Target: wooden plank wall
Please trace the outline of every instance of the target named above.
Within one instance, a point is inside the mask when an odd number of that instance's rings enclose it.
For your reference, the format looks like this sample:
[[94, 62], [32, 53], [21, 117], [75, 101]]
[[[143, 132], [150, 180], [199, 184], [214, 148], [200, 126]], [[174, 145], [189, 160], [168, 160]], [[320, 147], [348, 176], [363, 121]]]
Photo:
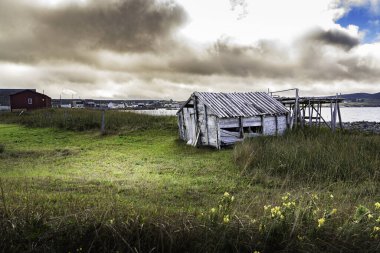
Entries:
[[200, 140], [199, 144], [209, 146], [218, 147], [217, 133], [218, 131], [217, 123], [217, 119], [215, 115], [210, 114], [211, 112], [207, 107], [202, 101], [198, 100], [197, 106], [198, 112], [198, 121], [199, 119], [198, 125], [200, 128]]
[[274, 135], [278, 134], [280, 135], [284, 133], [287, 128], [287, 121], [286, 123], [287, 118], [286, 115], [282, 115], [284, 116], [267, 116], [263, 118], [263, 123], [264, 125], [263, 130], [263, 134], [266, 135]]

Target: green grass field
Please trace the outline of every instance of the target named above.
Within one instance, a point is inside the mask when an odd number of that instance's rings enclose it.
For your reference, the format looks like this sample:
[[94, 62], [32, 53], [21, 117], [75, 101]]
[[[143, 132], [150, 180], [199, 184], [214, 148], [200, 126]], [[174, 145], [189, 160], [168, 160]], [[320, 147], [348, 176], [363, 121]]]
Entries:
[[[77, 251], [182, 252], [271, 252], [275, 251], [288, 252], [341, 252], [378, 252], [380, 245], [380, 207], [374, 205], [380, 201], [380, 136], [355, 133], [333, 133], [313, 129], [289, 133], [282, 137], [267, 137], [248, 140], [234, 148], [217, 151], [213, 149], [190, 147], [178, 140], [175, 119], [166, 117], [152, 117], [156, 123], [152, 126], [145, 125], [151, 117], [128, 114], [118, 114], [128, 119], [118, 120], [120, 129], [112, 128], [111, 134], [102, 135], [94, 127], [69, 130], [57, 120], [52, 126], [31, 124], [33, 113], [22, 119], [11, 115], [0, 115], [0, 121], [9, 123], [0, 125], [0, 224], [3, 228], [0, 232], [0, 247], [6, 252], [35, 251], [73, 252]], [[128, 127], [131, 120], [135, 123], [134, 127]]]

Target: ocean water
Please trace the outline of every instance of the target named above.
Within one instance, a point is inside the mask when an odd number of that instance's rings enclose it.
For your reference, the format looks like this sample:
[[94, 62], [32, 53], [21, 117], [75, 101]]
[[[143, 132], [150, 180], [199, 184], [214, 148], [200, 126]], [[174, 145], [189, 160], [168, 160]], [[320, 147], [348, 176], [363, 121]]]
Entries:
[[[373, 121], [380, 122], [380, 107], [341, 107], [340, 109], [343, 123], [344, 122], [365, 121]], [[326, 121], [330, 121], [331, 119], [331, 113], [330, 108], [322, 108], [322, 115]]]
[[[373, 121], [380, 122], [380, 107], [341, 107], [342, 122], [366, 121]], [[175, 116], [177, 111], [178, 110], [171, 110], [159, 109], [157, 110], [139, 110], [133, 112], [152, 115], [161, 116]], [[326, 121], [331, 121], [331, 115], [330, 108], [322, 108], [322, 115]]]

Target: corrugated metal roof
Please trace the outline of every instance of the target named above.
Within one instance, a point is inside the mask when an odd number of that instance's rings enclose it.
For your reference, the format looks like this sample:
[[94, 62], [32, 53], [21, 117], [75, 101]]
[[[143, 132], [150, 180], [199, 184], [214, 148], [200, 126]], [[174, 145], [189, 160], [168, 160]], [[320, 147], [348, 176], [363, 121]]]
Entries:
[[221, 118], [236, 117], [248, 117], [260, 115], [274, 115], [285, 114], [289, 112], [284, 105], [271, 96], [264, 92], [247, 92], [223, 93], [201, 92], [195, 92], [194, 95], [199, 98], [202, 102], [206, 104], [211, 111], [217, 116]]

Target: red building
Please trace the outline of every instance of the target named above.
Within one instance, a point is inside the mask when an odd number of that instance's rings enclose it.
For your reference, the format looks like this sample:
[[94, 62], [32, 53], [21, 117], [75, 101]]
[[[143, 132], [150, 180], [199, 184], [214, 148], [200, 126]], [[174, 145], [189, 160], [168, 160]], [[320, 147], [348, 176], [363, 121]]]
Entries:
[[46, 108], [50, 108], [51, 106], [51, 99], [49, 96], [36, 92], [32, 90], [24, 90], [10, 95], [10, 102], [11, 110], [24, 109], [29, 110]]

